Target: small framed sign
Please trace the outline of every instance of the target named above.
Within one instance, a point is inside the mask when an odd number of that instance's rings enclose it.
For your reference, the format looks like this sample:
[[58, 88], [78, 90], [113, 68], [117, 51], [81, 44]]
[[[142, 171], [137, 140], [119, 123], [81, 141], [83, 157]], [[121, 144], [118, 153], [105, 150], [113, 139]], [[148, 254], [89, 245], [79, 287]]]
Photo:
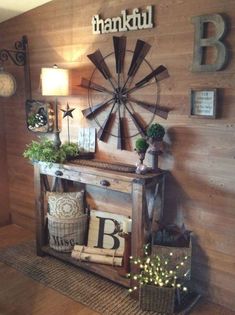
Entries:
[[78, 144], [80, 149], [84, 152], [91, 152], [95, 153], [96, 145], [96, 129], [94, 128], [79, 128], [78, 131]]
[[193, 117], [211, 118], [215, 119], [216, 117], [217, 97], [217, 89], [191, 89], [190, 98], [191, 103], [190, 110], [190, 116]]

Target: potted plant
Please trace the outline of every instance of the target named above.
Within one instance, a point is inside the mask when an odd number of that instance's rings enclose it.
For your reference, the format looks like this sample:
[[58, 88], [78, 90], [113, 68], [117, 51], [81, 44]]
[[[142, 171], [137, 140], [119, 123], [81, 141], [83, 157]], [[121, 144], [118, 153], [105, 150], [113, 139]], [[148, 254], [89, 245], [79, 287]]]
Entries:
[[63, 144], [58, 148], [55, 147], [53, 141], [47, 139], [43, 139], [39, 142], [40, 141], [33, 141], [29, 144], [26, 147], [25, 151], [23, 152], [23, 156], [33, 162], [37, 162], [40, 161], [50, 163], [62, 163], [70, 159], [77, 157], [79, 153], [79, 149], [77, 144], [75, 143], [65, 143]]
[[165, 130], [163, 126], [161, 124], [155, 123], [151, 125], [147, 130], [148, 141], [150, 145], [150, 150], [155, 151], [159, 151], [159, 143], [161, 143], [165, 134]]
[[135, 150], [139, 153], [146, 153], [147, 149], [148, 149], [149, 145], [147, 142], [145, 138], [138, 138], [135, 143]]
[[147, 166], [143, 164], [143, 160], [144, 162], [146, 152], [149, 146], [149, 145], [145, 138], [138, 138], [135, 143], [135, 149], [139, 156], [140, 160], [140, 164], [137, 165], [136, 173], [139, 174], [145, 174], [147, 171]]
[[153, 170], [157, 171], [159, 170], [158, 165], [158, 157], [162, 152], [162, 141], [165, 134], [165, 130], [163, 126], [161, 124], [155, 123], [151, 125], [150, 126], [147, 130], [147, 132], [148, 142], [150, 146], [149, 154], [150, 153], [152, 157], [152, 166]]
[[137, 290], [139, 285], [139, 299], [141, 310], [155, 311], [159, 313], [170, 314], [174, 314], [176, 292], [178, 296], [180, 291], [183, 293], [187, 292], [187, 288], [184, 284], [184, 280], [178, 277], [179, 272], [184, 265], [188, 258], [186, 255], [181, 262], [173, 267], [170, 263], [172, 259], [173, 253], [169, 252], [164, 258], [157, 255], [151, 256], [149, 254], [149, 247], [147, 244], [144, 249], [144, 257], [132, 258], [131, 262], [136, 266], [135, 270], [139, 270], [140, 272], [128, 274], [128, 277], [132, 279], [136, 283], [133, 287], [129, 289], [129, 292], [133, 292], [133, 290]]

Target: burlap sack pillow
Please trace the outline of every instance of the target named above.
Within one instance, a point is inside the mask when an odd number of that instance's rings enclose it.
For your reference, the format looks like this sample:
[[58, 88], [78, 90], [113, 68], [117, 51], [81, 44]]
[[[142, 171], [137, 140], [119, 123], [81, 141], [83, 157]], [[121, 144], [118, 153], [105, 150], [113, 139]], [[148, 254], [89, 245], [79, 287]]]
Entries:
[[80, 191], [82, 192], [65, 192], [67, 193], [50, 192], [47, 194], [48, 198], [48, 207], [49, 207], [48, 211], [52, 217], [63, 219], [76, 218], [77, 218], [84, 214], [84, 191]]

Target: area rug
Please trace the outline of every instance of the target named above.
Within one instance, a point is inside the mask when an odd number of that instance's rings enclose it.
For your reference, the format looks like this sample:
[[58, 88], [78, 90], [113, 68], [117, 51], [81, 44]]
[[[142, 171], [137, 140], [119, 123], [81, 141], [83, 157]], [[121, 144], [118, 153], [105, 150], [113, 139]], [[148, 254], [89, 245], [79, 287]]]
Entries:
[[[0, 249], [0, 261], [17, 270], [29, 277], [39, 282], [47, 287], [51, 288], [72, 299], [87, 306], [97, 312], [104, 315], [152, 315], [157, 313], [153, 312], [141, 311], [139, 307], [138, 301], [131, 299], [126, 289], [108, 280], [62, 261], [50, 256], [40, 257], [36, 256], [35, 243], [34, 241], [29, 241], [6, 248]], [[180, 315], [185, 314], [184, 312], [179, 312]]]

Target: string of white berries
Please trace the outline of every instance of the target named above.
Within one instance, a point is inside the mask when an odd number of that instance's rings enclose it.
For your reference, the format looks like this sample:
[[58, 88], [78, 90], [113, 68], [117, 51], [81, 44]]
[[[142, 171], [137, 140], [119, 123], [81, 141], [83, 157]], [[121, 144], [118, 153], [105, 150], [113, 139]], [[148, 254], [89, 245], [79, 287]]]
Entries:
[[[149, 256], [149, 243], [144, 248], [144, 257], [140, 258], [140, 257], [136, 258], [130, 257], [132, 263], [138, 266], [141, 271], [137, 274], [133, 274], [131, 273], [127, 274], [127, 277], [136, 281], [141, 285], [148, 284], [155, 285], [159, 287], [174, 287], [183, 291], [187, 291], [187, 287], [185, 287], [181, 282], [180, 284], [178, 275], [181, 268], [185, 266], [185, 262], [190, 257], [184, 256], [183, 260], [173, 268], [169, 269], [168, 265], [171, 257], [174, 255], [171, 251], [168, 258], [162, 258], [158, 256]], [[130, 293], [138, 289], [137, 286], [134, 286], [128, 290]], [[188, 273], [187, 272], [184, 275], [186, 278]]]

